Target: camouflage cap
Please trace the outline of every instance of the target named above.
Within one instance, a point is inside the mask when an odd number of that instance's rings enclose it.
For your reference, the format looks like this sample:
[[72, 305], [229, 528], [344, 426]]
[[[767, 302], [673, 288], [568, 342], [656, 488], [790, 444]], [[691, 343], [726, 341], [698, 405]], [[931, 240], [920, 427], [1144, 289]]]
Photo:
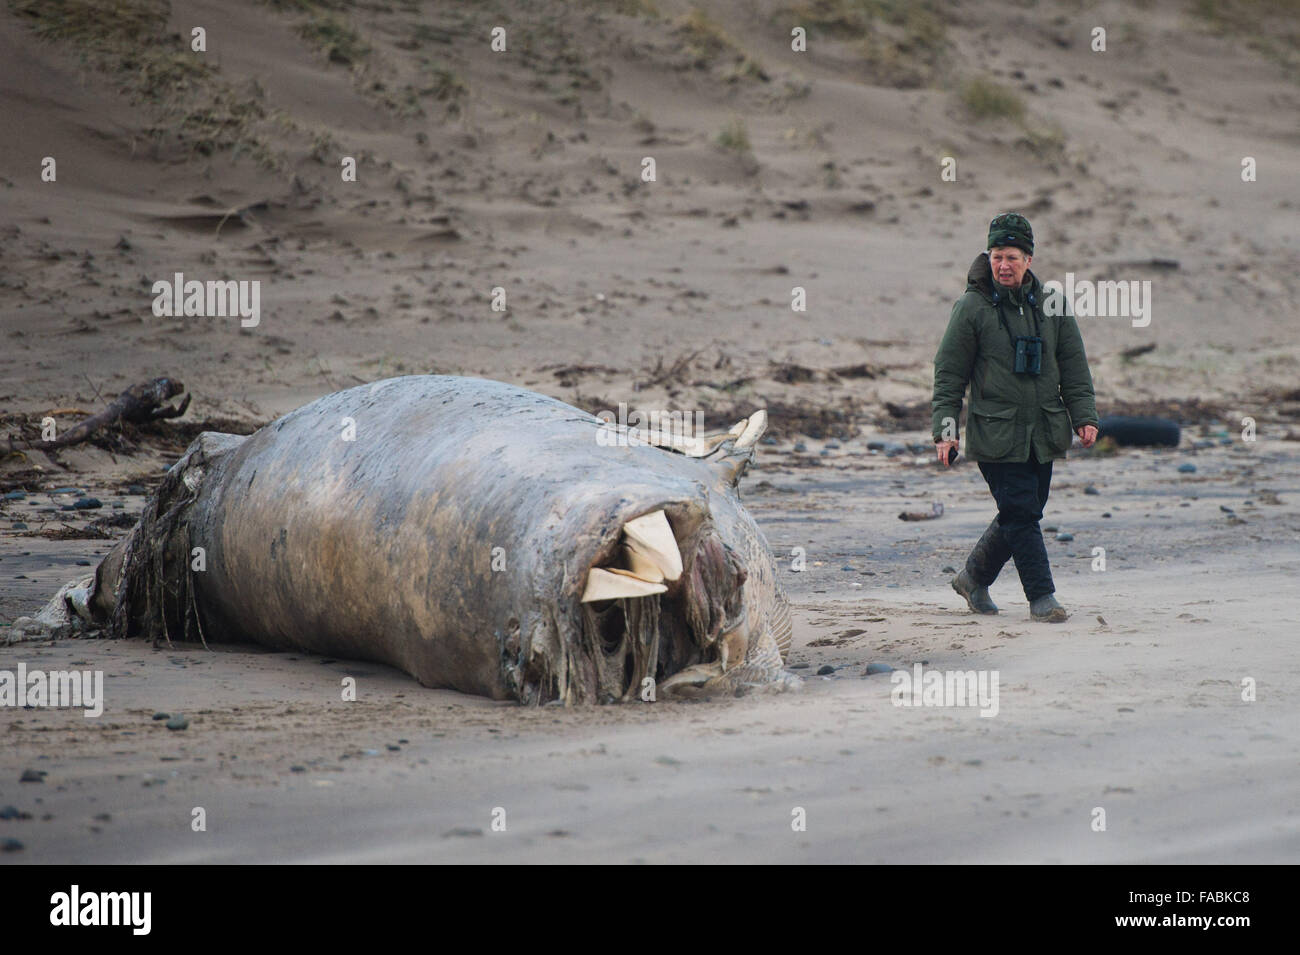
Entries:
[[1018, 247], [1030, 255], [1033, 255], [1034, 243], [1032, 229], [1028, 220], [1018, 213], [1006, 213], [996, 216], [990, 223], [988, 235], [988, 248], [1011, 246]]

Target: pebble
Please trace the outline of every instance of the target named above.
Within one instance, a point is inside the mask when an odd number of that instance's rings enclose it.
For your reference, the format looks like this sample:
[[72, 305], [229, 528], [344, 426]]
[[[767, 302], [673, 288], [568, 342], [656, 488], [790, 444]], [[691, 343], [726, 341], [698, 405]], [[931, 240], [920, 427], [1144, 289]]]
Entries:
[[833, 440], [826, 443], [825, 447], [826, 449], [835, 450], [840, 448], [841, 446], [839, 442]]
[[765, 436], [761, 441], [762, 444], [768, 446], [774, 446], [778, 443], [775, 437], [769, 436]]
[[957, 570], [953, 566], [949, 565], [945, 565], [940, 572], [945, 573], [951, 573], [956, 574]]
[[807, 446], [805, 442], [799, 440], [794, 446], [793, 450], [797, 453], [802, 453], [807, 451]]
[[85, 497], [79, 499], [72, 505], [72, 509], [79, 510], [98, 509], [103, 507], [102, 503], [99, 499], [92, 497]]
[[84, 560], [77, 560], [76, 563], [77, 566], [91, 566], [91, 561], [82, 559]]
[[144, 495], [148, 493], [144, 486], [136, 484], [127, 485], [126, 493], [134, 495]]
[[888, 457], [894, 457], [907, 453], [907, 448], [899, 443], [891, 442], [884, 445], [884, 451]]
[[51, 495], [74, 494], [85, 493], [74, 487], [60, 487], [47, 492]]
[[1193, 473], [1197, 471], [1196, 465], [1189, 462], [1182, 464], [1177, 468], [1180, 473]]
[[0, 820], [13, 820], [17, 819], [30, 818], [30, 814], [23, 813], [22, 811], [11, 805], [7, 805], [0, 809]]
[[830, 665], [824, 665], [817, 670], [817, 675], [822, 676], [830, 675], [834, 673], [836, 668]]
[[0, 500], [25, 500], [27, 496], [26, 492], [18, 491], [14, 491], [0, 495]]
[[1059, 530], [1058, 526], [1054, 525], [1044, 525], [1042, 529], [1044, 533], [1054, 533]]
[[16, 839], [10, 838], [5, 838], [0, 844], [0, 851], [9, 852], [21, 851], [25, 848], [23, 843]]
[[1086, 495], [1099, 495], [1100, 491], [1096, 487], [1092, 485], [1085, 486], [1084, 493]]
[[43, 783], [46, 772], [32, 769], [25, 769], [20, 778], [20, 782], [26, 782]]
[[157, 721], [165, 720], [170, 718], [170, 714], [162, 711], [158, 711], [153, 714], [152, 720]]
[[792, 670], [797, 669], [804, 669], [809, 668], [810, 664], [806, 663], [797, 663], [795, 664], [790, 664], [787, 668]]
[[888, 664], [882, 663], [869, 663], [863, 673], [864, 676], [888, 673], [893, 672], [894, 668]]
[[1112, 516], [1110, 512], [1105, 512], [1101, 515], [1103, 519], [1104, 518], [1111, 518], [1111, 515]]
[[18, 530], [26, 530], [29, 526], [25, 523], [21, 522], [14, 522], [11, 529]]
[[841, 569], [843, 571], [852, 571], [854, 568], [850, 565], [843, 565]]
[[870, 451], [880, 451], [886, 448], [885, 442], [877, 440], [867, 442], [867, 449]]
[[1074, 541], [1074, 535], [1067, 532], [1063, 532], [1056, 535], [1056, 540], [1063, 542]]
[[188, 729], [189, 721], [181, 714], [177, 714], [166, 721], [165, 725], [168, 730], [177, 731]]
[[290, 771], [296, 773], [301, 773], [306, 772], [306, 767], [299, 765], [294, 765], [290, 767]]

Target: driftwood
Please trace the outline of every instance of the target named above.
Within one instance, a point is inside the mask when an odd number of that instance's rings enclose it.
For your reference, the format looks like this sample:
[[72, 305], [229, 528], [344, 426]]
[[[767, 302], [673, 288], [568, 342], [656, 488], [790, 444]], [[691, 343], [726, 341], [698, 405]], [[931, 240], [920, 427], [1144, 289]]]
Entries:
[[1120, 354], [1121, 358], [1128, 360], [1150, 352], [1156, 349], [1157, 343], [1152, 342], [1123, 350]]
[[900, 520], [908, 522], [930, 520], [938, 518], [942, 516], [944, 512], [944, 505], [939, 502], [933, 502], [931, 511], [927, 512], [909, 511], [901, 512], [898, 516]]
[[69, 446], [87, 440], [92, 434], [121, 420], [136, 424], [156, 420], [179, 417], [186, 411], [191, 397], [186, 394], [177, 408], [165, 403], [185, 390], [183, 383], [175, 379], [162, 377], [133, 386], [120, 393], [104, 410], [88, 417], [51, 441], [9, 441], [10, 450], [32, 449], [51, 450]]

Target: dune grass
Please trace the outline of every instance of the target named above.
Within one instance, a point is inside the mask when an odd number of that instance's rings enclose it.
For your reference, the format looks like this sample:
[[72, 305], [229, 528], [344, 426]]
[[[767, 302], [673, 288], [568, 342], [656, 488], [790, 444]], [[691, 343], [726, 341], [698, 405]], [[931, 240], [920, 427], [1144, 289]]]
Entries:
[[770, 80], [770, 76], [756, 59], [744, 51], [738, 44], [709, 13], [699, 7], [693, 7], [689, 12], [678, 18], [675, 26], [693, 66], [699, 69], [706, 69], [723, 60], [730, 63], [723, 77], [727, 82], [754, 79], [766, 82]]
[[793, 26], [802, 26], [808, 31], [810, 43], [822, 37], [856, 42], [856, 48], [877, 79], [887, 85], [904, 88], [924, 85], [932, 79], [947, 44], [946, 27], [940, 5], [933, 0], [804, 0], [793, 5], [778, 8], [773, 15], [774, 21], [787, 33]]
[[148, 130], [158, 140], [173, 134], [195, 152], [205, 155], [236, 147], [252, 150], [264, 164], [274, 164], [269, 152], [251, 130], [252, 124], [266, 115], [258, 90], [241, 93], [222, 80], [205, 55], [191, 52], [188, 37], [165, 31], [170, 5], [164, 0], [9, 0], [9, 8], [42, 40], [70, 45], [81, 53], [87, 64], [108, 74], [134, 102], [149, 104], [158, 115], [158, 122]]
[[752, 146], [744, 120], [739, 117], [734, 117], [727, 122], [717, 137], [716, 141], [719, 146], [726, 150], [745, 154], [752, 153]]
[[298, 26], [297, 32], [315, 48], [326, 55], [330, 62], [346, 65], [352, 65], [364, 59], [370, 53], [370, 48], [344, 19], [334, 14], [313, 9], [306, 20]]
[[976, 77], [963, 84], [959, 91], [960, 99], [973, 118], [980, 120], [997, 119], [1023, 120], [1025, 115], [1025, 106], [1023, 100], [1013, 91], [985, 77]]

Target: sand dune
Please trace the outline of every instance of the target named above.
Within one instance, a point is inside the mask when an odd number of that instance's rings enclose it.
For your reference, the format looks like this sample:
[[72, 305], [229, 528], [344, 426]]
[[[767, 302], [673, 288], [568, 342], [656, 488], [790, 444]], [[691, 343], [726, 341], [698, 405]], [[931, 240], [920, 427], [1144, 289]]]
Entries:
[[[1277, 0], [1217, 20], [1193, 4], [669, 2], [482, 4], [130, 0], [140, 20], [60, 19], [58, 6], [17, 0], [0, 8], [0, 424], [15, 435], [57, 408], [90, 411], [127, 386], [163, 374], [181, 377], [194, 399], [186, 418], [60, 451], [0, 459], [0, 491], [30, 494], [0, 503], [0, 624], [31, 611], [126, 530], [61, 508], [60, 486], [83, 488], [126, 516], [200, 425], [249, 429], [328, 391], [405, 372], [472, 373], [519, 383], [582, 406], [702, 409], [711, 428], [767, 405], [774, 435], [745, 489], [781, 560], [802, 546], [816, 566], [787, 576], [799, 610], [794, 662], [841, 668], [795, 697], [555, 715], [500, 707], [421, 687], [383, 668], [252, 653], [78, 643], [0, 648], [0, 664], [94, 662], [113, 676], [108, 716], [94, 727], [68, 712], [8, 713], [0, 802], [27, 809], [39, 784], [19, 784], [23, 768], [45, 767], [47, 826], [0, 820], [0, 834], [25, 844], [5, 861], [417, 860], [812, 861], [1290, 861], [1296, 857], [1294, 608], [1298, 379], [1300, 67], [1292, 4]], [[1187, 425], [1180, 451], [1080, 457], [1059, 469], [1047, 520], [1076, 530], [1075, 556], [1052, 550], [1072, 621], [1048, 632], [1031, 625], [1010, 575], [994, 590], [1007, 612], [988, 621], [965, 615], [945, 582], [992, 511], [972, 466], [950, 474], [866, 448], [873, 439], [924, 443], [934, 349], [992, 215], [1013, 208], [1032, 218], [1040, 277], [1151, 281], [1152, 320], [1080, 319], [1103, 409], [1180, 411]], [[886, 677], [859, 678], [867, 662], [921, 662], [1002, 670], [1003, 719], [891, 707]], [[261, 320], [154, 317], [151, 284], [179, 272], [201, 279], [261, 281]], [[207, 843], [161, 836], [167, 816], [200, 792], [223, 824]], [[346, 717], [328, 697], [346, 667], [365, 670], [373, 696]], [[494, 805], [528, 806], [509, 849], [478, 835]], [[191, 730], [170, 734], [149, 719], [160, 708], [195, 714]], [[902, 525], [895, 514], [947, 501], [942, 520]], [[1105, 575], [1088, 570], [1093, 542], [1116, 555]], [[1109, 835], [1089, 830], [1090, 809], [1112, 806]], [[808, 52], [790, 50], [789, 25], [806, 20]], [[791, 807], [809, 808], [806, 839], [790, 833]], [[1245, 415], [1258, 422], [1260, 442], [1233, 441]], [[1241, 678], [1260, 680], [1259, 702], [1239, 701]], [[489, 48], [492, 27], [506, 27], [507, 51]], [[189, 50], [193, 27], [206, 29], [206, 53]], [[807, 290], [807, 311], [791, 311], [793, 287]], [[354, 822], [319, 838], [321, 818]], [[1096, 26], [1107, 29], [1107, 51], [1090, 49]]]

